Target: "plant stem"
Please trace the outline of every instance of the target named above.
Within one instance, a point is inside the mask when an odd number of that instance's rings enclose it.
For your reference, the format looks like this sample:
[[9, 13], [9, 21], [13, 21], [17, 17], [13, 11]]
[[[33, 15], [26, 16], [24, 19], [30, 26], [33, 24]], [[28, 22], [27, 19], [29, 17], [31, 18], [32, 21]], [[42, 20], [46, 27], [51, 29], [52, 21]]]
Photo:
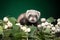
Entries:
[[28, 40], [28, 36], [27, 39]]
[[28, 32], [26, 33], [27, 35], [27, 40], [28, 40]]

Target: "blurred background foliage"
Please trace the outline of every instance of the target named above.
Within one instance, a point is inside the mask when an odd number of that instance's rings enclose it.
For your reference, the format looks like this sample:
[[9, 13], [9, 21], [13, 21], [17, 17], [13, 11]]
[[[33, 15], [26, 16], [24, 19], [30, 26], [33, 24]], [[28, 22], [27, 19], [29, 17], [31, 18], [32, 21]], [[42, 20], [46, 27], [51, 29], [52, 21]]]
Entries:
[[[16, 18], [15, 17], [8, 17], [9, 20], [8, 21], [0, 20], [0, 40], [60, 40], [60, 34], [58, 38], [57, 36], [56, 33], [52, 33], [51, 28], [47, 28], [47, 25], [46, 28], [44, 28], [46, 26], [37, 27], [33, 25], [30, 26], [25, 25], [25, 26], [20, 26], [20, 24], [19, 25], [16, 25], [17, 23], [16, 23]], [[51, 17], [47, 19], [47, 22], [52, 23], [54, 19], [53, 17]], [[7, 28], [5, 28], [6, 26], [3, 25], [7, 25], [8, 21], [10, 21], [12, 23], [12, 26], [10, 27], [9, 26]], [[27, 28], [30, 28], [30, 31], [28, 32]], [[26, 32], [24, 30], [27, 30]], [[23, 29], [25, 29], [23, 30]], [[50, 26], [51, 27], [51, 26]], [[24, 28], [23, 27], [24, 27]], [[23, 29], [22, 28], [23, 28]], [[58, 32], [57, 32], [58, 33]]]

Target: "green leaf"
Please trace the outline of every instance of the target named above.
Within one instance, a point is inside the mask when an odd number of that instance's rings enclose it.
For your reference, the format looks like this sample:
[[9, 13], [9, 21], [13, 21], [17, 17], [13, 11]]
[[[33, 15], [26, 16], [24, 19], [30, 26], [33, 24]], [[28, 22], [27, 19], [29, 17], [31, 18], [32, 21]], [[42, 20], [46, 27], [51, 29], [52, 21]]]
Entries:
[[49, 34], [50, 34], [50, 31], [52, 31], [48, 28], [47, 27], [44, 31], [44, 33]]
[[11, 29], [7, 29], [5, 30], [4, 31], [4, 35], [5, 37], [9, 37], [11, 33]]
[[10, 31], [12, 31], [12, 35], [17, 38], [19, 38], [23, 36], [26, 36], [26, 33], [21, 30], [19, 26], [15, 25], [14, 25], [12, 30]]
[[11, 29], [12, 34], [17, 33], [20, 31], [19, 28], [19, 26], [15, 25], [13, 25], [12, 31]]
[[51, 23], [55, 21], [56, 20], [52, 17], [51, 17], [47, 19], [47, 22]]
[[4, 27], [0, 26], [0, 34], [4, 33], [3, 32], [3, 28]]
[[17, 21], [15, 17], [9, 17], [9, 21], [13, 23], [14, 25], [16, 22]]
[[30, 31], [29, 36], [33, 37], [36, 31], [37, 31], [37, 27], [33, 26], [30, 26], [31, 30], [31, 33]]
[[0, 20], [0, 26], [3, 26], [3, 22], [4, 21]]

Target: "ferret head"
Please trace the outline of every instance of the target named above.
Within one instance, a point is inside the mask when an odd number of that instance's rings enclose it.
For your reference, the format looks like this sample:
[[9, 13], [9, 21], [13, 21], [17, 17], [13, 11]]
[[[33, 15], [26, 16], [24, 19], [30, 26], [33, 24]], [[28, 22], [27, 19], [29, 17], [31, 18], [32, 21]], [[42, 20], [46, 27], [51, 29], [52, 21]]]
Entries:
[[29, 22], [34, 23], [38, 21], [40, 17], [40, 12], [36, 10], [27, 10], [26, 13], [26, 17]]

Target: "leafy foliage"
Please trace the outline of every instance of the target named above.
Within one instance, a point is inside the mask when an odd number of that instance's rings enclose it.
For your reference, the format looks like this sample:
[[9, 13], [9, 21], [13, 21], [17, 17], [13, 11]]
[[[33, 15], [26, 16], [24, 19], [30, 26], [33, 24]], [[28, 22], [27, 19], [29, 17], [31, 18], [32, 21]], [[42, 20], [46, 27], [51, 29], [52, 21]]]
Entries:
[[51, 23], [55, 21], [56, 20], [52, 17], [51, 17], [47, 19], [47, 22]]
[[[39, 28], [34, 26], [35, 25], [29, 26], [27, 27], [31, 29], [31, 31], [29, 32], [24, 32], [19, 25], [16, 25], [16, 18], [14, 17], [10, 17], [8, 18], [9, 20], [13, 25], [11, 28], [4, 29], [4, 24], [6, 24], [2, 21], [4, 20], [0, 20], [0, 40], [57, 40], [57, 39], [60, 40], [60, 39], [58, 39], [58, 37], [54, 36], [56, 35], [51, 34], [51, 30], [46, 28], [44, 31], [43, 27]], [[51, 23], [51, 21], [52, 23], [55, 19], [51, 17], [46, 20]]]

